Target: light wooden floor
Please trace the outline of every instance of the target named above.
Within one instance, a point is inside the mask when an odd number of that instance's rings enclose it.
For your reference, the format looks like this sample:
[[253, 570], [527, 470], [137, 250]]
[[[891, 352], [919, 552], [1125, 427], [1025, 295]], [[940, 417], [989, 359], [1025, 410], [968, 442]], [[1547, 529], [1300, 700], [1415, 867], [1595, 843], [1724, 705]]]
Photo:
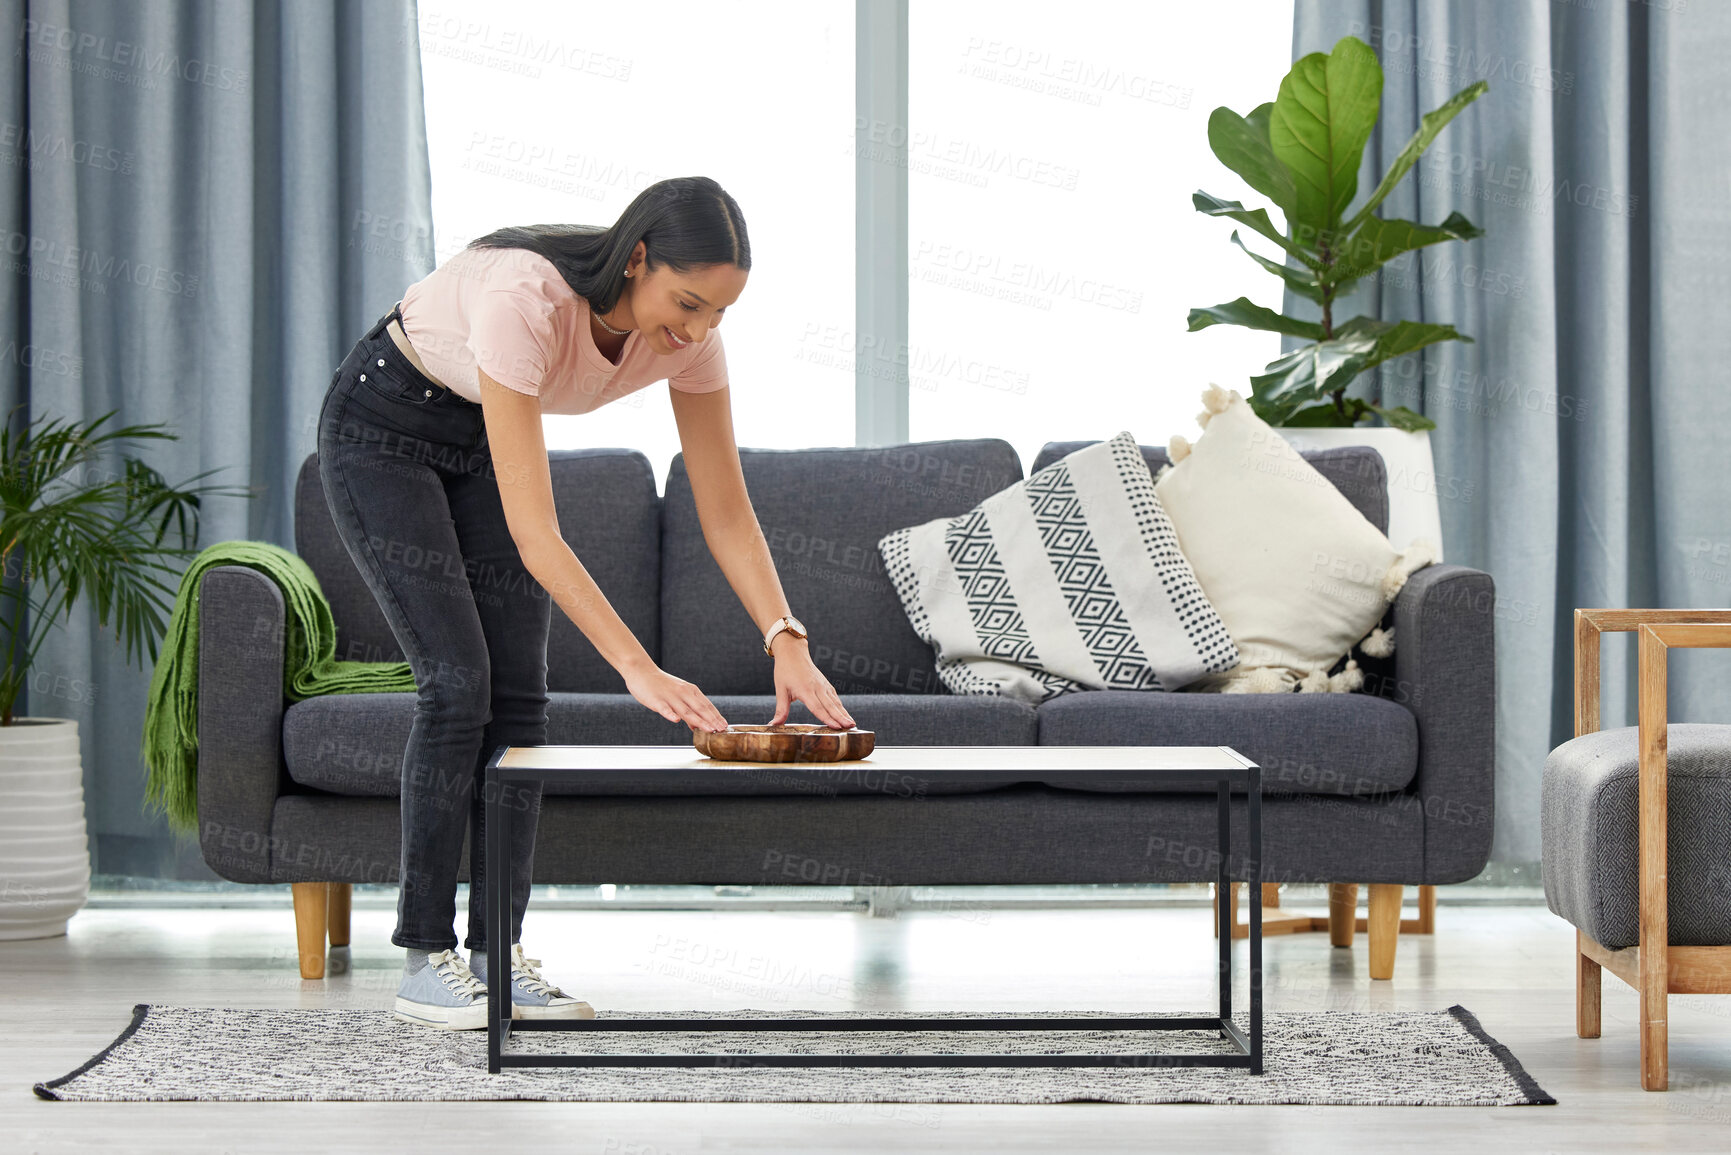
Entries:
[[[458, 1103], [60, 1104], [34, 1100], [28, 1085], [69, 1072], [113, 1039], [137, 1002], [189, 1005], [389, 1007], [402, 957], [388, 942], [393, 911], [355, 911], [355, 968], [348, 976], [304, 984], [296, 975], [291, 915], [285, 910], [85, 910], [64, 939], [0, 944], [0, 1150], [104, 1152], [567, 1151], [645, 1155], [711, 1152], [1331, 1151], [1723, 1151], [1731, 1148], [1731, 996], [1671, 997], [1671, 1091], [1651, 1094], [1638, 1089], [1635, 992], [1606, 977], [1603, 1039], [1573, 1037], [1571, 930], [1540, 907], [1441, 907], [1435, 939], [1403, 936], [1393, 982], [1368, 980], [1362, 934], [1351, 951], [1330, 949], [1325, 933], [1268, 940], [1266, 951], [1270, 1010], [1441, 1008], [1460, 1002], [1517, 1055], [1560, 1106], [1504, 1109], [1055, 1105]], [[1202, 1009], [1208, 1004], [1212, 943], [1206, 909], [919, 912], [881, 920], [850, 913], [531, 911], [525, 943], [556, 980], [601, 1009]]]

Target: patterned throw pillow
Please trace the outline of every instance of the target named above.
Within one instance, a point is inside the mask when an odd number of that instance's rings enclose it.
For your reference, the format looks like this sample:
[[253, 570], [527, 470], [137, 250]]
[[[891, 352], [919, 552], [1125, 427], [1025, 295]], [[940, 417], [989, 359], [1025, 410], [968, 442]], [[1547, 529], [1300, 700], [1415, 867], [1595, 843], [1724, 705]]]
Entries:
[[1237, 664], [1237, 649], [1181, 552], [1137, 442], [1128, 431], [1111, 439], [1077, 451], [999, 492], [964, 514], [893, 531], [878, 546], [915, 632], [936, 650], [938, 677], [955, 693], [1004, 695], [1033, 703], [1083, 689], [1171, 690]]

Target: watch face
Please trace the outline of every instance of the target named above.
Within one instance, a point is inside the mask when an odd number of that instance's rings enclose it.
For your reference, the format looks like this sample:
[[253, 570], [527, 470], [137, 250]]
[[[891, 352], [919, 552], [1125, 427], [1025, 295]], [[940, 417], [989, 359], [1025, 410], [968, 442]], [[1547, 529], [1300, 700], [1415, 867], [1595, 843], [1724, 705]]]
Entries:
[[796, 634], [803, 637], [807, 634], [806, 629], [801, 621], [795, 617], [789, 615], [787, 619], [792, 631]]

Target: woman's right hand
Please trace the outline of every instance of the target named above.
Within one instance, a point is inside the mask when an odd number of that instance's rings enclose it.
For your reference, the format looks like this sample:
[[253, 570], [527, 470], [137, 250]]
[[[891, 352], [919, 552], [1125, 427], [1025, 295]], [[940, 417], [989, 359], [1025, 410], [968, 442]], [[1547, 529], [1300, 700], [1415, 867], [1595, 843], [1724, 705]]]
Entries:
[[652, 663], [626, 676], [627, 689], [637, 701], [671, 721], [684, 721], [694, 730], [726, 731], [728, 724], [720, 713], [696, 685], [670, 674]]

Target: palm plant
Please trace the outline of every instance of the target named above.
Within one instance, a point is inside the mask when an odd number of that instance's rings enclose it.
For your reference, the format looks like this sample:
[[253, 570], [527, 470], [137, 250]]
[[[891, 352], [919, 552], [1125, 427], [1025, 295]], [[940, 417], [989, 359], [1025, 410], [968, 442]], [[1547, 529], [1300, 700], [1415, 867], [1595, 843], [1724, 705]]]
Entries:
[[1483, 80], [1467, 86], [1426, 116], [1362, 206], [1349, 218], [1344, 217], [1357, 192], [1357, 175], [1365, 144], [1379, 117], [1383, 72], [1373, 49], [1351, 35], [1337, 42], [1331, 53], [1312, 53], [1296, 62], [1279, 86], [1277, 98], [1242, 116], [1225, 107], [1215, 108], [1208, 122], [1209, 143], [1216, 157], [1283, 212], [1286, 230], [1277, 229], [1264, 208], [1249, 209], [1198, 190], [1192, 200], [1198, 212], [1234, 220], [1279, 245], [1298, 265], [1277, 263], [1248, 249], [1235, 229], [1230, 239], [1285, 286], [1320, 307], [1320, 321], [1295, 318], [1254, 304], [1247, 297], [1188, 312], [1189, 331], [1227, 323], [1304, 338], [1309, 342], [1268, 365], [1264, 374], [1251, 377], [1251, 409], [1274, 426], [1350, 426], [1373, 413], [1405, 431], [1435, 428], [1431, 420], [1403, 406], [1386, 408], [1345, 394], [1357, 375], [1386, 361], [1445, 340], [1472, 341], [1451, 325], [1358, 317], [1336, 324], [1335, 302], [1394, 257], [1436, 243], [1480, 237], [1483, 232], [1457, 211], [1435, 226], [1372, 215], [1453, 117], [1489, 88]]
[[[253, 495], [246, 487], [169, 486], [156, 470], [128, 455], [118, 476], [101, 473], [100, 460], [107, 448], [128, 440], [179, 438], [158, 425], [131, 425], [100, 433], [97, 429], [113, 415], [114, 410], [84, 424], [44, 415], [15, 437], [8, 425], [0, 431], [0, 639], [5, 647], [5, 661], [0, 666], [0, 725], [12, 725], [16, 699], [27, 683], [29, 669], [52, 627], [66, 617], [81, 594], [93, 598], [100, 627], [113, 626], [130, 661], [147, 654], [153, 663], [176, 596], [180, 569], [173, 560], [195, 554], [200, 494]], [[173, 530], [180, 545], [163, 544]]]

